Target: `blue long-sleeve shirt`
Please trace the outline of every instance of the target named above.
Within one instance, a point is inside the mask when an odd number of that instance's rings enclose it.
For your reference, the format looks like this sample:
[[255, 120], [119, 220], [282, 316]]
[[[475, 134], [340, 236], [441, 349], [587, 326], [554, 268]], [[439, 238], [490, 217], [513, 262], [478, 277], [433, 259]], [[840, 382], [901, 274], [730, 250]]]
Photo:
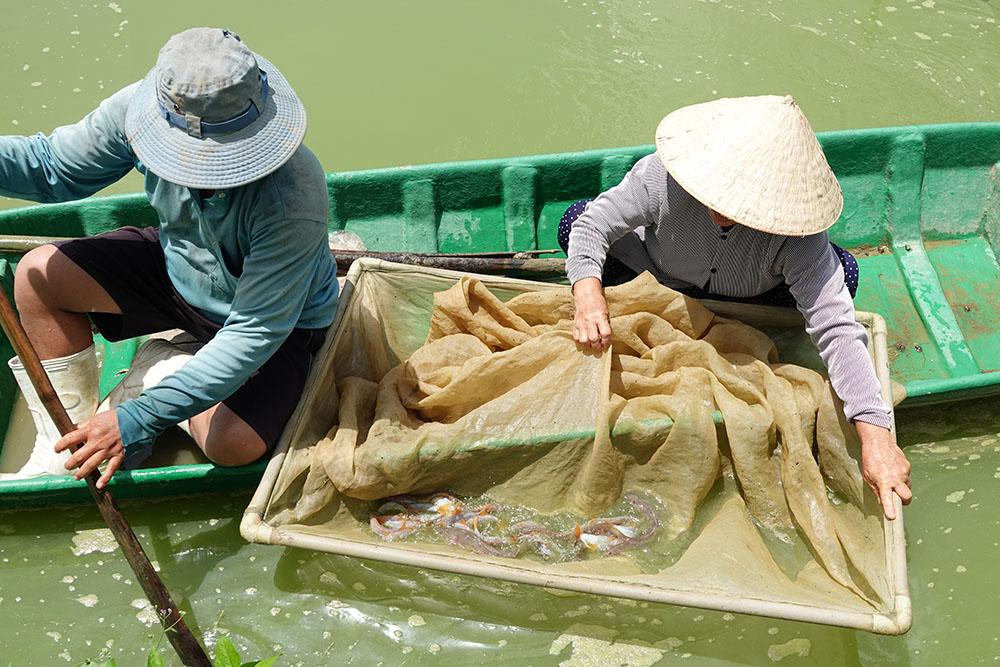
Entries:
[[118, 180], [134, 168], [144, 175], [147, 197], [159, 216], [160, 236], [169, 277], [180, 295], [204, 316], [223, 327], [181, 370], [116, 409], [122, 440], [128, 450], [144, 449], [163, 429], [194, 416], [231, 395], [274, 354], [294, 328], [322, 328], [332, 323], [338, 299], [337, 269], [327, 246], [328, 197], [323, 169], [313, 154], [302, 145], [288, 162], [268, 176], [241, 187], [220, 191], [203, 201], [196, 191], [165, 181], [145, 168], [132, 151], [124, 131], [126, 110], [137, 83], [114, 94], [77, 124], [57, 128], [50, 136], [0, 136], [0, 194], [42, 202], [59, 202], [87, 197]]

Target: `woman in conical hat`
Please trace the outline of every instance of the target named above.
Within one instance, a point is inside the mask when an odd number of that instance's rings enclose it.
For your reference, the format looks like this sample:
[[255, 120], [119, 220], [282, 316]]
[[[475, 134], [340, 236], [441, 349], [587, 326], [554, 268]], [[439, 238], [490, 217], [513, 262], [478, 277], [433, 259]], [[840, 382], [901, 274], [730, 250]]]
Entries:
[[638, 161], [621, 183], [592, 200], [571, 205], [559, 226], [558, 240], [568, 254], [567, 269], [575, 300], [574, 338], [581, 344], [600, 350], [610, 343], [611, 326], [602, 287], [627, 281], [643, 271], [651, 271], [661, 283], [693, 296], [797, 307], [806, 319], [806, 328], [828, 368], [830, 379], [862, 441], [862, 468], [865, 479], [879, 497], [888, 518], [894, 518], [893, 491], [907, 504], [911, 498], [908, 462], [895, 441], [889, 407], [885, 404], [867, 347], [866, 331], [856, 322], [852, 300], [858, 284], [858, 265], [849, 253], [831, 243], [825, 231], [837, 221], [843, 206], [842, 192], [808, 122], [791, 97], [765, 96], [721, 99], [678, 109], [664, 118], [656, 132], [657, 152]]

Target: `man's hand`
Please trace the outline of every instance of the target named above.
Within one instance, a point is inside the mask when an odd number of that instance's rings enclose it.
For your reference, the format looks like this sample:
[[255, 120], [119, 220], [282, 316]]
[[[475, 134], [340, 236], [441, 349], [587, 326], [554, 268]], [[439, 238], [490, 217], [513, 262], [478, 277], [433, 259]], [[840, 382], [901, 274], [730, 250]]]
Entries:
[[882, 506], [886, 517], [891, 520], [896, 518], [892, 495], [894, 491], [900, 498], [903, 504], [909, 504], [912, 498], [910, 478], [910, 465], [902, 451], [897, 445], [894, 434], [889, 430], [857, 420], [855, 426], [862, 444], [862, 474], [867, 484], [871, 487]]
[[573, 286], [575, 313], [573, 327], [573, 338], [581, 345], [587, 346], [597, 351], [603, 350], [610, 344], [611, 336], [611, 329], [607, 305], [600, 280], [596, 278], [585, 278], [576, 282]]
[[66, 470], [78, 469], [74, 474], [75, 479], [83, 479], [92, 473], [103, 461], [109, 461], [97, 484], [97, 488], [104, 488], [121, 465], [124, 457], [124, 447], [121, 439], [116, 412], [111, 410], [106, 412], [99, 413], [73, 431], [62, 437], [55, 445], [55, 452], [67, 451], [73, 445], [81, 445], [69, 458], [65, 464]]

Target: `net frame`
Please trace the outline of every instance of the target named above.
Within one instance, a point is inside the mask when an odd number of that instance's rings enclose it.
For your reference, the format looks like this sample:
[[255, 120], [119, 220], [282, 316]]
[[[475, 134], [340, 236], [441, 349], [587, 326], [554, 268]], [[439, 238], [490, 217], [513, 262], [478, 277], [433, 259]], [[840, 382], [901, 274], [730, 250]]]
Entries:
[[[250, 542], [315, 550], [329, 553], [590, 594], [608, 596], [845, 627], [889, 635], [904, 634], [912, 623], [912, 604], [908, 589], [904, 528], [901, 501], [894, 496], [898, 518], [892, 521], [882, 518], [885, 552], [885, 570], [893, 593], [882, 608], [872, 612], [814, 606], [806, 604], [678, 590], [620, 577], [606, 577], [591, 573], [541, 572], [514, 559], [502, 559], [457, 551], [441, 545], [369, 542], [351, 537], [316, 534], [303, 526], [272, 526], [266, 517], [291, 448], [315, 438], [330, 422], [317, 429], [314, 422], [324, 399], [321, 379], [332, 371], [336, 350], [352, 317], [358, 316], [355, 297], [371, 273], [437, 277], [457, 281], [464, 273], [410, 266], [366, 258], [353, 263], [343, 287], [339, 308], [328, 339], [315, 358], [303, 396], [268, 464], [240, 524], [241, 535]], [[726, 302], [704, 301], [711, 310], [724, 317], [741, 320], [755, 327], [802, 328], [803, 317], [791, 309]], [[874, 313], [856, 311], [856, 318], [869, 333], [869, 348], [886, 403], [892, 405], [884, 318]], [[557, 285], [503, 277], [476, 275], [487, 287], [516, 291], [551, 289]]]

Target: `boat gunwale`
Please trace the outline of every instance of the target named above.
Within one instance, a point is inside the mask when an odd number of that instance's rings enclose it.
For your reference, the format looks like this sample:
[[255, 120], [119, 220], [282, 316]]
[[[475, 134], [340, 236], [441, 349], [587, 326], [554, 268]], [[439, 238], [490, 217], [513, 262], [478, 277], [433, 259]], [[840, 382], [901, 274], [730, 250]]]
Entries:
[[[428, 177], [448, 179], [463, 175], [497, 173], [513, 166], [547, 167], [581, 162], [593, 165], [611, 157], [638, 159], [654, 150], [652, 145], [589, 149], [580, 151], [445, 162], [379, 168], [326, 174], [328, 188], [333, 198], [338, 187], [358, 181], [403, 183], [410, 180]], [[893, 139], [919, 135], [931, 140], [945, 140], [973, 133], [986, 133], [1000, 137], [1000, 121], [973, 122], [835, 130], [818, 133], [819, 140], [828, 145], [849, 146], [850, 142], [887, 141], [885, 154], [880, 154], [878, 163], [884, 168], [890, 163]], [[902, 407], [958, 400], [997, 393], [1000, 389], [1000, 372], [982, 372], [977, 374], [913, 380], [904, 383], [907, 396]], [[146, 195], [142, 192], [99, 196], [76, 201], [32, 205], [0, 211], [0, 226], [14, 224], [22, 217], [65, 213], [80, 214], [92, 208], [99, 210], [150, 208]], [[62, 482], [54, 486], [31, 486], [32, 493], [22, 493], [21, 487], [9, 487], [10, 482], [0, 482], [0, 496], [8, 506], [26, 506], [51, 503], [53, 498], [71, 498], [77, 501], [86, 499], [84, 487]], [[189, 464], [170, 468], [181, 486], [186, 486], [190, 480], [200, 479], [217, 469], [211, 464]], [[156, 479], [154, 494], [175, 493], [165, 480]], [[226, 472], [226, 479], [245, 479], [243, 475]], [[331, 228], [337, 227], [336, 222], [331, 216]], [[27, 500], [28, 495], [37, 497], [37, 501]], [[0, 262], [6, 259], [0, 254]]]

